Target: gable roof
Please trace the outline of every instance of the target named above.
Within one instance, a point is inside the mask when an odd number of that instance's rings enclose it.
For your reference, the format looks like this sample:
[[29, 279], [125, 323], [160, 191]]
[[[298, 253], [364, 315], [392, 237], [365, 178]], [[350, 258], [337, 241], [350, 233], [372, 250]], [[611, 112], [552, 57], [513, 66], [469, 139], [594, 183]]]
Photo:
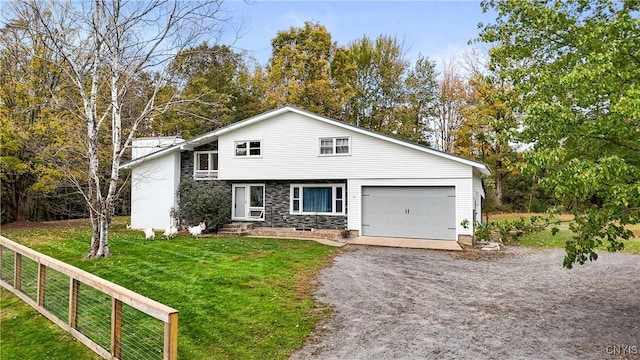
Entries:
[[478, 169], [482, 174], [488, 175], [491, 173], [485, 164], [464, 158], [421, 145], [363, 128], [326, 117], [291, 106], [285, 106], [280, 108], [269, 111], [198, 136], [180, 144], [168, 147], [139, 158], [134, 159], [121, 165], [120, 169], [132, 168], [142, 163], [165, 155], [176, 151], [191, 150], [198, 146], [206, 144], [218, 138], [219, 136], [253, 124], [269, 119], [287, 112], [291, 112], [339, 127], [410, 148], [433, 155], [468, 165]]

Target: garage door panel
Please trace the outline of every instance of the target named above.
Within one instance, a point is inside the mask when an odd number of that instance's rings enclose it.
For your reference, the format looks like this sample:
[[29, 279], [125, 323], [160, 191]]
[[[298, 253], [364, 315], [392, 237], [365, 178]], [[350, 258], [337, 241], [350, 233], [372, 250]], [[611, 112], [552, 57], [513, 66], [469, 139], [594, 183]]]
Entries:
[[363, 235], [372, 236], [402, 237], [432, 239], [446, 239], [455, 240], [455, 187], [362, 187], [362, 213]]

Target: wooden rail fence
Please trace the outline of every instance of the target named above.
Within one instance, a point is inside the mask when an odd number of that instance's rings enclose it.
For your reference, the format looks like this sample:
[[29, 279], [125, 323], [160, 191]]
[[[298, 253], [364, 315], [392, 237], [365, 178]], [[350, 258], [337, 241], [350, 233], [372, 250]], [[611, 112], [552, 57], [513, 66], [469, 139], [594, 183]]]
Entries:
[[[0, 235], [0, 286], [10, 291], [105, 359], [118, 359], [129, 358], [136, 359], [157, 357], [167, 360], [177, 359], [178, 311], [127, 289], [19, 244]], [[157, 351], [151, 346], [147, 348], [139, 344], [142, 339], [135, 338], [136, 334], [131, 334], [132, 339], [124, 342], [123, 322], [128, 321], [123, 316], [123, 304], [132, 308], [126, 314], [141, 313], [143, 318], [138, 317], [136, 321], [146, 324], [161, 321], [162, 346], [158, 345]], [[101, 306], [110, 307], [110, 331], [105, 330], [104, 337], [111, 340], [98, 340], [95, 331], [86, 325], [86, 331], [78, 324], [82, 321], [86, 322], [78, 311], [80, 303], [111, 301]], [[62, 285], [65, 295], [49, 294], [53, 286], [47, 286], [47, 282], [54, 282], [51, 273], [56, 272], [65, 275], [69, 279]], [[101, 296], [92, 296], [99, 299], [81, 299], [80, 287]], [[68, 304], [56, 303], [52, 300], [68, 299]], [[137, 352], [133, 355], [134, 345]], [[27, 267], [26, 261], [32, 261]], [[30, 267], [33, 271], [24, 270]]]

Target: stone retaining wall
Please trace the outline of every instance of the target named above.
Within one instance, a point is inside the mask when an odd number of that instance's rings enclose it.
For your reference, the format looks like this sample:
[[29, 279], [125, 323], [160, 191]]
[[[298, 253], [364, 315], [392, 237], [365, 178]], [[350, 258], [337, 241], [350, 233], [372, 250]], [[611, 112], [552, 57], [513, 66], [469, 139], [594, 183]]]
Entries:
[[298, 231], [293, 228], [283, 228], [261, 227], [255, 226], [249, 230], [248, 236], [262, 236], [288, 238], [318, 239], [324, 239], [343, 242], [347, 239], [343, 239], [341, 235], [341, 230], [323, 229], [313, 229], [313, 231]]

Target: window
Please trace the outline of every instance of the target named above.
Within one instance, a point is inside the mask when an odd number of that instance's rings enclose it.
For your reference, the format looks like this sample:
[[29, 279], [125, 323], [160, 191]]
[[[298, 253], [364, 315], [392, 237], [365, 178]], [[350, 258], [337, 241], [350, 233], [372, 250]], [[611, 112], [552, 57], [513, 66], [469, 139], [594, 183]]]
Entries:
[[334, 138], [320, 138], [320, 155], [350, 155], [350, 137], [336, 137]]
[[307, 185], [293, 184], [291, 187], [290, 198], [291, 196], [290, 209], [291, 214], [315, 214], [338, 215], [344, 214], [344, 184], [311, 184]]
[[253, 140], [251, 141], [235, 141], [235, 157], [257, 157], [261, 156], [261, 140]]
[[249, 186], [249, 212], [248, 217], [251, 219], [255, 219], [264, 220], [264, 186], [261, 185], [257, 186]]
[[218, 155], [217, 151], [210, 151], [206, 152], [194, 152], [194, 180], [203, 180], [216, 179], [218, 176]]

